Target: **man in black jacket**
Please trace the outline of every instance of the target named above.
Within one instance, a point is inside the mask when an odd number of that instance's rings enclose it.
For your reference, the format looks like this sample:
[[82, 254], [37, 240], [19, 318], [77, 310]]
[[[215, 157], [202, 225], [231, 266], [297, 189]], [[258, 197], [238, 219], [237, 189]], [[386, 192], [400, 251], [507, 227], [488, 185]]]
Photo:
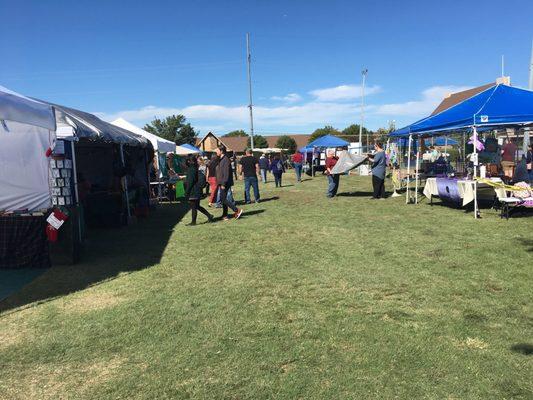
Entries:
[[234, 213], [233, 217], [237, 219], [242, 215], [243, 210], [236, 207], [233, 201], [228, 200], [228, 193], [233, 185], [233, 176], [231, 162], [226, 153], [226, 148], [223, 146], [219, 146], [216, 150], [217, 155], [220, 159], [216, 168], [216, 178], [219, 189], [220, 197], [223, 207], [223, 212], [222, 216], [224, 220], [229, 220], [228, 215], [228, 207], [231, 208]]

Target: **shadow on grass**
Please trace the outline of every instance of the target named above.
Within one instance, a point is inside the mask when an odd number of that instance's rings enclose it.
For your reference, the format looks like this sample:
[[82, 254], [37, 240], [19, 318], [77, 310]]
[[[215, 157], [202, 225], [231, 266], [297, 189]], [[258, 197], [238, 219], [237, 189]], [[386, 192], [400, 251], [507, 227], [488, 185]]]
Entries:
[[96, 229], [88, 231], [88, 236], [82, 256], [82, 261], [76, 265], [54, 266], [16, 293], [0, 301], [0, 313], [35, 302], [44, 302], [60, 296], [81, 290], [104, 281], [116, 278], [120, 274], [138, 271], [159, 263], [174, 227], [190, 209], [186, 203], [175, 203], [173, 204], [163, 204], [147, 218], [134, 225], [117, 229]]
[[526, 247], [526, 251], [531, 252], [533, 252], [533, 240], [529, 239], [525, 239], [523, 238], [519, 240], [524, 247]]
[[511, 346], [511, 350], [517, 353], [518, 353], [529, 356], [533, 355], [533, 344], [527, 343], [521, 343]]
[[337, 194], [338, 197], [365, 197], [369, 198], [373, 196], [373, 192], [367, 191], [357, 191], [355, 192], [342, 192]]
[[[261, 198], [259, 203], [264, 203], [266, 202], [279, 200], [280, 197], [278, 196], [272, 196], [274, 197], [265, 198]], [[246, 202], [243, 200], [239, 200], [234, 202], [237, 205], [246, 205]], [[250, 206], [253, 203], [249, 203]]]

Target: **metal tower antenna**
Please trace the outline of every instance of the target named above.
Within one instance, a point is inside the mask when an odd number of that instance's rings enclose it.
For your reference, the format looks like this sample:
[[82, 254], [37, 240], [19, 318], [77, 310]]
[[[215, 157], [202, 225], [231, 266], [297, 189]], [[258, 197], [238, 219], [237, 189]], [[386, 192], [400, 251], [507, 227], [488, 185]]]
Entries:
[[247, 72], [248, 76], [249, 94], [249, 103], [248, 108], [249, 106], [250, 120], [250, 139], [251, 149], [254, 150], [254, 135], [253, 112], [252, 88], [251, 75], [251, 62], [250, 41], [250, 37], [249, 33], [246, 34], [247, 52]]
[[[361, 71], [362, 75], [362, 87], [361, 108], [361, 122], [359, 130], [359, 139], [360, 149], [360, 153], [361, 155], [363, 151], [362, 148], [363, 148], [362, 143], [362, 134], [364, 123], [364, 104], [365, 86], [366, 78], [368, 71], [366, 68]], [[369, 139], [368, 134], [368, 130], [367, 133], [367, 152], [368, 150], [368, 143]]]

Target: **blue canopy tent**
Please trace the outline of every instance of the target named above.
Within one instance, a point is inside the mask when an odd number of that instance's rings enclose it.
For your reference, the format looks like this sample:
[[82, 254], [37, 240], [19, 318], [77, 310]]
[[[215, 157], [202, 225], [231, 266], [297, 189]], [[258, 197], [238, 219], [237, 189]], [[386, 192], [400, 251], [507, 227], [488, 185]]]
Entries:
[[186, 143], [181, 145], [180, 146], [196, 152], [201, 153], [203, 152], [198, 148], [190, 144]]
[[318, 149], [329, 148], [348, 147], [350, 143], [338, 137], [331, 135], [326, 135], [318, 138], [311, 142], [306, 146], [299, 149], [298, 152], [306, 154], [306, 160], [307, 158], [307, 154], [311, 153], [313, 158], [312, 165], [312, 174], [314, 177], [314, 161], [315, 151]]
[[324, 148], [343, 147], [347, 147], [350, 143], [338, 137], [331, 135], [326, 135], [318, 138], [313, 141], [306, 146], [308, 148], [319, 147]]
[[[395, 136], [399, 137], [406, 136], [435, 136], [452, 131], [473, 132], [473, 141], [477, 142], [477, 131], [499, 126], [516, 127], [533, 124], [533, 91], [513, 87], [502, 84], [498, 84], [483, 91], [439, 113], [414, 123], [401, 130]], [[475, 216], [477, 219], [477, 197], [474, 198]], [[474, 176], [477, 176], [477, 162], [474, 161]], [[477, 159], [477, 149], [474, 145], [474, 160]], [[409, 196], [409, 187], [406, 195]]]

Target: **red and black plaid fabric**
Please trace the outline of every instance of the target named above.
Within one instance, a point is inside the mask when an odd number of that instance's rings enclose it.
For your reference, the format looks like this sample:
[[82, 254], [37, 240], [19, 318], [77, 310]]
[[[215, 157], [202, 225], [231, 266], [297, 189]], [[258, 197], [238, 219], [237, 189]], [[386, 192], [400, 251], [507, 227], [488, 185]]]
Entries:
[[50, 266], [49, 248], [45, 232], [46, 222], [45, 217], [41, 216], [0, 216], [0, 269], [9, 269], [30, 267], [37, 268], [45, 268]]

